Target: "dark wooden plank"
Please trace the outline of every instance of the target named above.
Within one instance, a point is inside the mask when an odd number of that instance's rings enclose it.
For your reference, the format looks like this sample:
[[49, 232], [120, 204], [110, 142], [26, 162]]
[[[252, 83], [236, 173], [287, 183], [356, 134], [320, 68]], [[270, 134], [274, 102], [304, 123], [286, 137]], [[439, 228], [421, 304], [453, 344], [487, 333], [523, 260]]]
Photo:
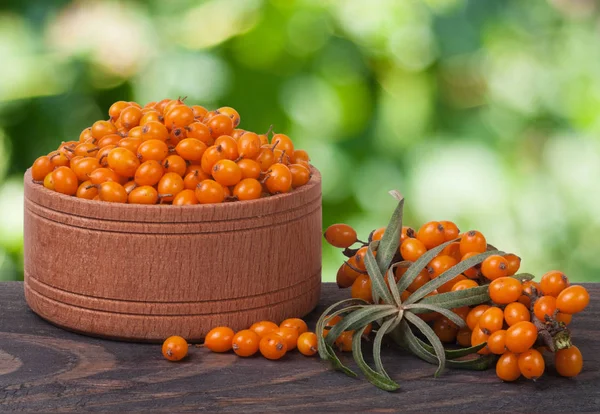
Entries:
[[[171, 363], [163, 359], [158, 345], [123, 343], [87, 337], [64, 331], [43, 321], [28, 309], [24, 301], [22, 282], [0, 283], [0, 412], [12, 410], [39, 411], [94, 411], [107, 410], [115, 412], [148, 410], [159, 411], [217, 411], [254, 412], [277, 411], [305, 412], [340, 411], [472, 412], [553, 412], [598, 411], [600, 400], [599, 326], [600, 304], [595, 300], [584, 313], [576, 317], [572, 325], [575, 340], [585, 357], [584, 371], [576, 379], [559, 378], [552, 368], [537, 382], [523, 380], [510, 384], [499, 381], [493, 371], [479, 372], [447, 370], [441, 378], [433, 379], [435, 367], [391, 347], [383, 352], [384, 363], [392, 377], [401, 382], [402, 388], [396, 394], [379, 391], [362, 379], [352, 379], [332, 370], [317, 358], [307, 358], [294, 351], [281, 361], [268, 361], [260, 357], [243, 359], [231, 354], [213, 354], [204, 349], [192, 348], [191, 356], [184, 363]], [[340, 291], [332, 284], [324, 284], [321, 305], [309, 316], [312, 325], [326, 305], [348, 296], [348, 291]], [[600, 294], [600, 285], [587, 285], [591, 296], [596, 299]], [[349, 363], [352, 357], [344, 356]]]

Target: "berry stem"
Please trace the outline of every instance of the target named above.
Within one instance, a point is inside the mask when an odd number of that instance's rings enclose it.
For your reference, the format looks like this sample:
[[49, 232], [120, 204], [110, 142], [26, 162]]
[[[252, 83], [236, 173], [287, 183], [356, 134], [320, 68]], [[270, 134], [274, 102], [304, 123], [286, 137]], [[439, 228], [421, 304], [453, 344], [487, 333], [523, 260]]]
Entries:
[[349, 263], [350, 262], [346, 261], [344, 263], [353, 270], [361, 274], [368, 274], [368, 272], [362, 270], [357, 268]]

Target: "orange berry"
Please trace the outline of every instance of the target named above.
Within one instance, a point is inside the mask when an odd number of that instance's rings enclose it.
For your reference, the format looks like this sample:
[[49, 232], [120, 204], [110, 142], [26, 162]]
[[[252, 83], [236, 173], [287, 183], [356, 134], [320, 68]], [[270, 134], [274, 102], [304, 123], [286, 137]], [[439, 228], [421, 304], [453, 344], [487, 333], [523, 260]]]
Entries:
[[258, 334], [260, 338], [262, 338], [271, 333], [275, 333], [279, 328], [279, 326], [273, 322], [269, 321], [261, 321], [253, 324], [249, 329], [253, 331]]
[[167, 144], [160, 140], [152, 139], [142, 142], [138, 148], [138, 156], [142, 162], [150, 160], [154, 160], [160, 162], [169, 154], [169, 150]]
[[317, 337], [315, 333], [311, 332], [304, 332], [298, 337], [297, 346], [298, 350], [305, 356], [311, 356], [315, 355], [318, 351], [318, 346]]
[[[480, 329], [479, 324], [477, 324], [473, 330], [472, 332], [471, 341], [471, 346], [476, 346], [488, 341], [489, 335], [485, 333]], [[478, 351], [479, 354], [486, 355], [490, 353], [490, 350], [485, 347]]]
[[470, 330], [474, 330], [475, 327], [478, 323], [481, 316], [486, 310], [490, 308], [490, 306], [488, 305], [483, 304], [475, 307], [468, 313], [466, 321], [468, 326]]
[[442, 225], [444, 229], [445, 241], [449, 241], [458, 238], [458, 236], [460, 232], [456, 224], [450, 221], [440, 221], [439, 223]]
[[242, 173], [240, 168], [235, 162], [228, 159], [220, 160], [213, 165], [212, 175], [215, 181], [219, 183], [224, 186], [234, 186], [239, 183], [242, 178]]
[[460, 328], [457, 334], [457, 342], [460, 346], [465, 347], [470, 347], [471, 345], [471, 338], [472, 334], [471, 330], [466, 327], [462, 327], [464, 328]]
[[480, 328], [485, 334], [489, 335], [501, 329], [503, 325], [504, 319], [504, 315], [503, 310], [497, 307], [490, 307], [482, 314], [478, 322]]
[[460, 253], [460, 243], [458, 242], [453, 242], [445, 247], [440, 253], [439, 256], [449, 256], [453, 258], [458, 262], [462, 261], [462, 257]]
[[506, 330], [497, 330], [488, 337], [487, 343], [487, 347], [491, 353], [495, 354], [500, 355], [506, 352], [505, 342], [506, 334]]
[[445, 318], [441, 318], [434, 321], [433, 329], [436, 335], [437, 335], [441, 342], [448, 343], [454, 343], [456, 340], [459, 328], [456, 325]]
[[579, 349], [574, 345], [568, 348], [556, 351], [554, 360], [556, 369], [559, 375], [566, 377], [573, 377], [578, 375], [582, 371], [583, 365], [583, 358]]
[[107, 160], [109, 167], [119, 175], [125, 177], [133, 177], [140, 165], [140, 162], [136, 155], [127, 149], [119, 147], [113, 149], [108, 153]]
[[335, 247], [342, 248], [348, 248], [357, 241], [357, 234], [355, 230], [350, 226], [346, 224], [334, 224], [329, 226], [324, 233], [324, 237], [329, 244]]
[[272, 194], [276, 194], [289, 192], [292, 187], [292, 175], [290, 170], [285, 164], [278, 163], [271, 165], [267, 174], [265, 184], [268, 191]]
[[285, 339], [279, 335], [275, 333], [270, 333], [265, 336], [260, 340], [259, 347], [261, 354], [266, 358], [272, 360], [277, 360], [281, 358], [286, 355], [287, 349], [287, 345]]
[[543, 295], [557, 297], [563, 290], [569, 286], [569, 280], [565, 274], [557, 270], [553, 270], [543, 275], [540, 281], [540, 287]]
[[522, 293], [522, 286], [520, 281], [511, 277], [501, 277], [492, 281], [489, 286], [489, 293], [491, 300], [498, 304], [507, 304], [518, 300]]
[[572, 285], [561, 291], [556, 300], [556, 308], [562, 313], [571, 314], [575, 314], [583, 311], [589, 302], [589, 294], [585, 288], [579, 285]]
[[373, 302], [371, 283], [371, 280], [368, 275], [360, 274], [356, 279], [352, 285], [351, 290], [351, 297], [361, 299], [369, 303]]
[[534, 349], [530, 349], [519, 355], [518, 363], [521, 374], [526, 378], [535, 380], [543, 375], [545, 368], [545, 363], [542, 354], [538, 351]]
[[521, 259], [519, 256], [512, 254], [508, 254], [503, 257], [507, 260], [508, 264], [508, 271], [507, 276], [511, 276], [515, 274], [516, 274], [520, 267]]
[[400, 252], [404, 260], [412, 261], [416, 261], [420, 256], [424, 254], [427, 250], [424, 244], [419, 240], [415, 238], [408, 238], [403, 241], [400, 247]]
[[431, 278], [431, 279], [435, 279], [452, 267], [457, 264], [457, 261], [453, 258], [449, 256], [437, 256], [429, 262], [427, 269]]
[[235, 353], [239, 356], [244, 357], [248, 357], [253, 355], [259, 350], [259, 346], [260, 338], [254, 331], [248, 329], [246, 330], [242, 330], [238, 332], [233, 336], [232, 343], [232, 348]]
[[460, 241], [460, 251], [463, 256], [468, 253], [473, 252], [482, 253], [486, 251], [487, 247], [487, 242], [483, 234], [475, 230], [471, 230], [463, 234]]
[[297, 328], [293, 327], [280, 327], [275, 333], [283, 338], [286, 344], [288, 351], [296, 348], [299, 335]]
[[225, 191], [222, 185], [215, 181], [208, 179], [201, 181], [195, 190], [195, 194], [200, 204], [207, 204], [220, 203], [224, 201], [225, 197]]
[[511, 382], [517, 380], [521, 376], [521, 372], [519, 368], [518, 361], [518, 356], [511, 352], [505, 352], [499, 359], [496, 365], [496, 372], [498, 377], [504, 381], [508, 381]]
[[169, 129], [173, 129], [178, 127], [183, 128], [195, 121], [194, 114], [192, 109], [186, 105], [178, 105], [171, 108], [165, 113], [164, 118], [164, 122], [165, 126]]
[[308, 327], [306, 323], [303, 319], [297, 318], [290, 318], [285, 320], [280, 324], [280, 328], [287, 327], [297, 329], [298, 333], [302, 334], [308, 331]]
[[172, 202], [177, 194], [184, 190], [184, 185], [182, 177], [176, 173], [165, 173], [161, 178], [158, 183], [157, 188], [162, 201], [167, 202]]
[[303, 165], [297, 164], [292, 164], [288, 166], [292, 176], [292, 188], [297, 188], [307, 184], [311, 177], [311, 173], [309, 169]]
[[552, 317], [556, 309], [556, 298], [552, 296], [543, 296], [538, 298], [534, 305], [534, 313], [536, 317], [539, 321], [545, 322], [545, 316]]
[[217, 352], [221, 353], [226, 352], [232, 349], [232, 343], [234, 335], [234, 331], [228, 327], [221, 326], [211, 329], [207, 334], [205, 338], [204, 346], [213, 352]]
[[165, 340], [162, 346], [162, 353], [165, 358], [171, 361], [178, 361], [186, 357], [188, 353], [188, 346], [187, 341], [183, 338], [179, 336], [171, 336]]
[[481, 272], [486, 278], [490, 280], [494, 280], [500, 277], [506, 277], [508, 274], [508, 261], [503, 257], [499, 255], [492, 255], [485, 258], [481, 264]]
[[418, 231], [416, 236], [424, 245], [428, 250], [433, 248], [441, 244], [445, 241], [445, 236], [444, 229], [443, 225], [439, 222], [435, 221], [431, 221], [423, 225]]
[[531, 315], [528, 308], [523, 304], [519, 302], [514, 302], [507, 305], [504, 310], [504, 318], [508, 326], [511, 326], [519, 322], [524, 321], [530, 321]]
[[128, 202], [131, 204], [143, 204], [152, 205], [157, 203], [159, 198], [158, 192], [154, 187], [145, 185], [147, 186], [142, 186], [136, 187], [128, 193]]
[[537, 329], [534, 324], [528, 321], [522, 321], [513, 325], [507, 329], [506, 334], [505, 344], [508, 350], [517, 354], [524, 352], [532, 347], [537, 339], [538, 334]]
[[195, 205], [199, 203], [195, 195], [195, 191], [190, 189], [184, 189], [175, 196], [172, 203], [173, 205], [178, 206]]
[[106, 181], [99, 185], [98, 196], [101, 201], [117, 203], [126, 203], [128, 199], [128, 195], [124, 187], [120, 183], [112, 181]]
[[241, 201], [250, 200], [254, 200], [260, 198], [262, 193], [262, 186], [258, 180], [251, 178], [245, 178], [236, 184], [233, 190], [233, 194], [237, 199]]
[[472, 288], [478, 287], [479, 285], [478, 283], [473, 280], [468, 279], [466, 280], [462, 280], [454, 284], [451, 290], [452, 291], [462, 290]]
[[75, 173], [70, 168], [65, 166], [62, 166], [55, 169], [52, 173], [52, 180], [54, 184], [54, 190], [60, 193], [68, 195], [75, 195], [77, 191], [79, 184], [78, 179]]

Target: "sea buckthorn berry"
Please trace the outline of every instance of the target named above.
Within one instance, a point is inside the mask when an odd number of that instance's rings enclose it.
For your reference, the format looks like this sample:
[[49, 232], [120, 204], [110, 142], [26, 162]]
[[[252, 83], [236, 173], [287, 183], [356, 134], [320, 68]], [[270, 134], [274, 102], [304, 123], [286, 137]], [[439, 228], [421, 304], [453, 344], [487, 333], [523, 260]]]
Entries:
[[110, 117], [113, 121], [119, 118], [120, 114], [121, 114], [122, 110], [130, 106], [129, 102], [123, 101], [117, 101], [110, 106], [108, 113]]
[[138, 126], [131, 129], [126, 133], [119, 132], [122, 137], [138, 138], [142, 139], [142, 131], [143, 131], [142, 127]]
[[214, 352], [222, 353], [227, 352], [232, 349], [232, 343], [234, 335], [234, 331], [228, 327], [221, 326], [211, 329], [207, 334], [205, 338], [204, 346], [210, 350]]
[[[464, 275], [471, 279], [478, 279], [481, 273], [481, 265], [477, 265], [470, 268], [463, 272]], [[476, 255], [481, 254], [477, 252], [471, 252], [462, 256], [461, 261], [464, 261]]]
[[160, 179], [157, 187], [161, 201], [167, 202], [171, 202], [177, 194], [184, 190], [184, 185], [183, 180], [181, 176], [175, 173], [166, 173]]
[[[477, 324], [473, 330], [472, 332], [471, 341], [471, 346], [476, 346], [488, 341], [489, 335], [484, 332], [480, 329], [479, 324]], [[479, 354], [484, 355], [490, 354], [490, 350], [485, 347], [478, 351]]]
[[258, 334], [260, 338], [262, 338], [267, 335], [271, 333], [275, 333], [279, 329], [278, 325], [271, 321], [261, 321], [253, 324], [249, 329], [253, 331]]
[[501, 329], [503, 325], [504, 319], [504, 314], [501, 308], [495, 307], [489, 307], [481, 316], [478, 322], [480, 328], [485, 334], [489, 335]]
[[225, 197], [225, 191], [222, 185], [215, 181], [214, 180], [206, 179], [199, 184], [195, 190], [195, 194], [200, 204], [209, 204], [220, 203], [224, 201]]
[[287, 152], [285, 154], [293, 154], [294, 150], [294, 146], [292, 141], [287, 135], [283, 134], [276, 134], [272, 136], [271, 144], [275, 150], [276, 149]]
[[[366, 271], [366, 267], [365, 258], [368, 248], [367, 246], [363, 246], [357, 251], [354, 257], [355, 258], [356, 266], [359, 270]], [[376, 254], [376, 252], [373, 253]]]
[[483, 304], [477, 306], [472, 309], [471, 310], [467, 316], [467, 320], [466, 321], [468, 326], [470, 330], [474, 330], [475, 327], [478, 323], [481, 316], [486, 310], [490, 308], [490, 306], [488, 305]]
[[138, 186], [135, 182], [136, 181], [131, 180], [124, 184], [123, 185], [128, 195], [129, 194]]
[[504, 318], [508, 326], [511, 326], [519, 322], [524, 321], [530, 321], [531, 315], [529, 309], [523, 304], [519, 302], [514, 302], [507, 305], [504, 310]]
[[172, 204], [176, 206], [195, 205], [199, 203], [195, 195], [195, 191], [190, 189], [184, 189], [176, 195], [173, 200]]
[[506, 277], [508, 274], [508, 261], [503, 257], [499, 255], [492, 255], [485, 258], [481, 264], [481, 272], [486, 278], [490, 280], [494, 280], [500, 277]]
[[98, 140], [97, 145], [100, 149], [108, 145], [117, 145], [120, 141], [122, 139], [121, 135], [115, 134], [108, 134], [110, 135], [106, 135], [99, 140]]
[[506, 334], [506, 330], [497, 330], [488, 337], [487, 343], [487, 347], [490, 351], [490, 352], [494, 354], [501, 355], [506, 352], [505, 342]]
[[329, 226], [324, 233], [324, 237], [329, 244], [335, 247], [342, 248], [348, 248], [357, 241], [357, 234], [355, 230], [350, 226], [346, 224], [334, 224]]
[[254, 200], [260, 198], [262, 193], [262, 186], [259, 181], [253, 178], [245, 178], [236, 184], [233, 190], [233, 194], [237, 199], [241, 201]]
[[487, 242], [483, 234], [475, 230], [471, 230], [463, 234], [460, 241], [460, 246], [461, 256], [471, 252], [482, 253], [486, 251], [487, 247]]
[[137, 185], [141, 185], [142, 186], [146, 185], [153, 186], [159, 182], [162, 177], [164, 173], [164, 169], [158, 161], [154, 160], [150, 160], [142, 163], [136, 171], [134, 179]]
[[80, 144], [78, 141], [69, 141], [67, 142], [62, 142], [59, 147], [58, 150], [60, 153], [64, 154], [67, 158], [71, 159], [75, 154], [74, 153], [75, 148]]
[[78, 188], [76, 193], [76, 197], [84, 199], [92, 200], [97, 196], [98, 192], [98, 188], [94, 185], [89, 180], [81, 183]]
[[54, 165], [48, 156], [41, 156], [35, 160], [31, 168], [32, 174], [32, 179], [36, 181], [43, 181], [46, 176], [54, 170]]
[[545, 316], [552, 317], [556, 309], [556, 298], [552, 296], [543, 296], [538, 298], [534, 305], [534, 311], [536, 318], [545, 323]]
[[464, 280], [462, 280], [454, 284], [451, 290], [452, 291], [463, 290], [478, 287], [479, 285], [476, 281], [468, 279]]
[[438, 319], [434, 322], [433, 329], [436, 335], [437, 335], [441, 342], [448, 343], [455, 343], [459, 328], [453, 323], [450, 323], [447, 318]]
[[79, 142], [82, 143], [86, 142], [90, 140], [94, 140], [94, 139], [91, 132], [91, 127], [88, 127], [81, 131], [79, 138]]
[[507, 260], [508, 264], [508, 271], [507, 276], [512, 276], [517, 273], [520, 267], [521, 259], [520, 257], [514, 254], [508, 254], [503, 257]]
[[504, 381], [511, 382], [517, 380], [521, 376], [521, 372], [519, 368], [518, 361], [518, 356], [511, 352], [505, 352], [499, 359], [496, 365], [496, 373], [498, 377]]
[[232, 343], [232, 348], [235, 353], [239, 356], [244, 357], [248, 357], [254, 355], [259, 349], [260, 337], [253, 330], [246, 329], [238, 332], [233, 336]]
[[[261, 170], [260, 165], [255, 160], [249, 159], [240, 159], [237, 163], [242, 173], [242, 178], [249, 178], [258, 179], [261, 174]], [[292, 178], [293, 181], [293, 175]]]
[[340, 336], [335, 340], [335, 344], [341, 352], [348, 352], [352, 351], [352, 339], [354, 332], [355, 331], [345, 331], [340, 334]]
[[386, 229], [386, 227], [380, 227], [382, 228], [375, 229], [371, 234], [371, 240], [374, 241], [381, 240], [383, 236]]
[[569, 286], [569, 282], [567, 276], [563, 273], [557, 270], [553, 270], [543, 275], [540, 281], [540, 287], [543, 295], [557, 297], [563, 290]]
[[288, 351], [296, 348], [299, 335], [297, 328], [293, 327], [280, 327], [275, 333], [283, 338], [287, 346]]
[[188, 353], [188, 346], [187, 341], [183, 338], [179, 336], [171, 336], [165, 340], [162, 346], [162, 353], [164, 357], [170, 361], [178, 361], [186, 357]]
[[297, 346], [300, 353], [306, 356], [311, 356], [315, 355], [318, 351], [318, 346], [317, 337], [315, 333], [311, 332], [304, 332], [298, 337]]
[[472, 309], [468, 306], [462, 306], [464, 307], [450, 309], [453, 311], [451, 312], [453, 312], [466, 322], [467, 318], [468, 315], [471, 310]]
[[267, 171], [272, 165], [276, 163], [275, 155], [271, 147], [263, 145], [256, 159], [260, 166], [262, 171]]
[[240, 116], [238, 112], [233, 108], [229, 107], [222, 107], [217, 110], [217, 113], [225, 115], [231, 118], [232, 122], [234, 128], [238, 126], [240, 122]]
[[582, 371], [583, 365], [583, 358], [579, 348], [574, 345], [568, 348], [559, 350], [556, 351], [554, 360], [556, 369], [559, 375], [566, 377], [573, 377], [578, 375]]
[[518, 363], [521, 374], [526, 378], [535, 380], [543, 375], [545, 368], [545, 363], [542, 354], [538, 351], [534, 349], [530, 349], [519, 355]]
[[284, 151], [278, 149], [274, 149], [273, 151], [274, 157], [277, 163], [281, 163], [285, 165], [287, 165], [291, 164], [291, 159], [289, 155]]
[[207, 149], [206, 145], [201, 141], [197, 139], [193, 138], [185, 138], [179, 142], [175, 148], [176, 152], [180, 156], [185, 160], [196, 163], [201, 162], [204, 153]]
[[568, 325], [571, 323], [572, 319], [572, 315], [558, 312], [555, 317], [556, 321], [564, 323], [564, 325]]
[[143, 109], [142, 112], [143, 114], [140, 120], [139, 126], [143, 127], [145, 125], [149, 122], [161, 122], [163, 121], [163, 117], [159, 111], [155, 109]]
[[353, 255], [347, 262], [342, 264], [342, 265], [338, 271], [337, 278], [338, 287], [343, 288], [350, 287], [358, 277], [362, 274], [356, 270], [357, 268], [356, 258]]
[[427, 250], [423, 243], [419, 240], [415, 238], [408, 238], [404, 240], [400, 246], [400, 252], [404, 260], [406, 260], [414, 262], [427, 251]]
[[151, 139], [141, 143], [138, 149], [138, 155], [142, 163], [149, 160], [153, 160], [161, 162], [164, 158], [168, 155], [169, 151], [167, 144], [163, 141], [155, 139]]
[[352, 285], [351, 290], [351, 297], [361, 299], [369, 303], [373, 302], [371, 283], [371, 280], [368, 275], [361, 274], [357, 278]]
[[427, 269], [431, 278], [434, 279], [438, 277], [446, 271], [452, 267], [457, 264], [456, 260], [449, 256], [437, 256], [429, 262]]
[[112, 134], [116, 134], [117, 130], [111, 122], [107, 121], [96, 121], [91, 128], [91, 134], [94, 139], [98, 140], [107, 135]]
[[[237, 128], [235, 128], [232, 133], [231, 135], [234, 140], [239, 141], [240, 137], [246, 133], [246, 132], [250, 132], [243, 129]], [[263, 145], [259, 137], [259, 142], [261, 142], [261, 146]], [[258, 138], [258, 135], [257, 136]]]
[[287, 349], [287, 345], [285, 339], [279, 335], [275, 333], [270, 333], [262, 338], [259, 344], [259, 348], [262, 355], [266, 358], [272, 360], [277, 360], [281, 358], [286, 355]]
[[401, 301], [403, 302], [407, 300], [410, 297], [411, 293], [410, 291], [406, 290], [401, 293]]
[[522, 286], [520, 281], [511, 277], [501, 277], [492, 281], [489, 286], [489, 293], [491, 300], [498, 304], [507, 304], [518, 300], [522, 293]]
[[214, 145], [207, 148], [204, 152], [201, 158], [201, 167], [204, 172], [208, 174], [212, 174], [212, 169], [216, 163], [220, 160], [226, 159], [226, 157], [222, 150], [220, 146]]
[[531, 301], [530, 296], [533, 293], [532, 288], [536, 290], [538, 294], [540, 292], [540, 288], [538, 283], [533, 281], [526, 281], [522, 283], [523, 294], [519, 297], [518, 301], [523, 304], [529, 309]]
[[192, 109], [186, 105], [176, 105], [168, 110], [164, 116], [164, 124], [168, 129], [172, 129], [178, 127], [182, 128], [194, 122], [194, 114]]
[[438, 287], [437, 289], [438, 293], [446, 293], [451, 291], [454, 286], [460, 282], [468, 280], [464, 275], [460, 274], [459, 275]]
[[220, 160], [213, 166], [212, 175], [215, 181], [219, 183], [224, 186], [234, 186], [239, 183], [242, 178], [241, 170], [235, 162], [228, 159]]
[[134, 138], [128, 137], [120, 140], [117, 144], [117, 146], [123, 148], [127, 149], [135, 154], [139, 153], [138, 152], [138, 149], [142, 142], [142, 138]]
[[124, 179], [121, 177], [112, 170], [108, 168], [98, 168], [89, 174], [89, 179], [94, 185], [98, 185], [108, 181], [111, 181], [119, 183]]
[[207, 146], [212, 146], [214, 143], [214, 139], [211, 134], [209, 127], [201, 122], [194, 122], [186, 127], [186, 132], [187, 138], [194, 138], [199, 140], [203, 142]]
[[195, 118], [199, 118], [202, 119], [208, 111], [205, 107], [198, 105], [193, 105], [191, 106], [190, 106], [193, 112]]
[[158, 192], [155, 188], [151, 186], [146, 185], [136, 187], [128, 193], [128, 202], [131, 204], [141, 204], [152, 205], [157, 203], [159, 198]]
[[166, 173], [171, 172], [175, 173], [183, 177], [187, 169], [187, 164], [185, 160], [181, 156], [177, 155], [169, 155], [163, 160], [162, 165]]
[[140, 162], [136, 155], [130, 151], [124, 148], [118, 147], [110, 151], [107, 157], [108, 164], [111, 169], [121, 176], [126, 177], [133, 177], [140, 165]]
[[84, 157], [71, 164], [71, 168], [76, 175], [79, 181], [85, 181], [89, 179], [89, 175], [95, 170], [101, 167], [99, 161], [94, 157]]
[[462, 261], [462, 257], [460, 253], [460, 243], [458, 242], [453, 242], [445, 247], [440, 253], [439, 256], [449, 256], [453, 258], [458, 262]]
[[304, 333], [308, 331], [308, 327], [305, 321], [299, 318], [290, 318], [285, 320], [278, 326], [281, 328], [285, 327], [292, 328], [296, 329], [300, 335], [301, 334]]
[[52, 173], [52, 180], [54, 184], [54, 190], [60, 193], [68, 195], [75, 195], [77, 191], [79, 184], [76, 174], [68, 167], [62, 166], [55, 169]]
[[[410, 292], [414, 292], [420, 288], [431, 280], [429, 273], [426, 269], [422, 269], [413, 281], [406, 289]], [[397, 267], [395, 274], [398, 275], [402, 272], [402, 276], [406, 272], [407, 268], [403, 268]], [[397, 278], [400, 279], [401, 275]]]
[[226, 115], [222, 114], [218, 114], [208, 119], [205, 123], [210, 129], [212, 137], [216, 139], [217, 138], [224, 135], [231, 135], [234, 128], [232, 119]]
[[589, 294], [585, 288], [579, 285], [574, 285], [568, 287], [561, 291], [556, 300], [556, 308], [562, 313], [571, 314], [575, 314], [583, 311], [589, 302]]
[[116, 203], [126, 203], [128, 199], [128, 195], [124, 187], [120, 183], [112, 181], [106, 181], [99, 185], [98, 197], [102, 201]]
[[166, 98], [158, 102], [154, 105], [154, 108], [160, 112], [161, 114], [164, 113], [165, 108], [167, 104], [168, 104], [173, 100]]
[[[78, 145], [77, 146], [74, 151], [74, 155], [76, 155], [84, 157], [90, 156], [95, 157], [100, 149], [95, 144], [87, 142], [88, 143], [82, 143]], [[64, 157], [68, 159], [66, 156]]]
[[44, 178], [43, 185], [46, 188], [52, 191], [55, 191], [54, 181], [53, 178], [52, 173], [48, 173], [46, 177]]
[[161, 122], [155, 121], [148, 121], [141, 129], [141, 133], [140, 137], [143, 141], [154, 140], [166, 141], [169, 137], [169, 133], [166, 127]]
[[222, 135], [217, 138], [214, 145], [219, 146], [225, 157], [225, 158], [231, 160], [236, 161], [239, 157], [237, 143], [231, 136], [227, 135]]
[[253, 132], [246, 132], [240, 136], [237, 142], [237, 148], [239, 156], [245, 158], [255, 158], [259, 154], [261, 147], [261, 143], [259, 138], [257, 134]]
[[175, 100], [171, 100], [165, 104], [162, 111], [163, 115], [166, 115], [172, 109], [177, 106], [184, 105], [185, 105], [185, 102], [184, 102], [186, 98], [180, 99], [182, 98], [179, 98]]
[[401, 243], [403, 243], [406, 239], [411, 238], [416, 238], [416, 231], [411, 227], [407, 226], [403, 226], [401, 232], [400, 244]]
[[445, 241], [449, 241], [458, 238], [459, 233], [460, 233], [459, 229], [455, 223], [451, 221], [441, 221], [439, 222], [443, 227], [444, 229]]
[[471, 330], [467, 327], [462, 327], [464, 328], [460, 328], [457, 334], [457, 342], [460, 346], [465, 347], [470, 347], [471, 345], [471, 338], [472, 334]]
[[435, 221], [431, 221], [423, 225], [418, 231], [416, 236], [424, 245], [428, 250], [433, 248], [445, 242], [445, 238], [444, 227], [440, 222]]
[[517, 354], [524, 352], [532, 347], [537, 339], [538, 332], [534, 324], [528, 321], [522, 321], [511, 326], [507, 329], [505, 343], [508, 350]]
[[134, 127], [138, 126], [142, 116], [143, 115], [141, 109], [135, 106], [129, 106], [121, 111], [119, 118], [119, 120], [123, 127], [128, 130]]
[[308, 153], [304, 150], [299, 149], [295, 149], [291, 157], [292, 162], [295, 163], [298, 161], [304, 161], [308, 163], [310, 162], [310, 158]]
[[107, 157], [109, 152], [113, 149], [117, 147], [116, 145], [110, 145], [103, 148], [98, 151], [95, 157], [97, 158], [99, 162], [102, 167], [108, 167]]

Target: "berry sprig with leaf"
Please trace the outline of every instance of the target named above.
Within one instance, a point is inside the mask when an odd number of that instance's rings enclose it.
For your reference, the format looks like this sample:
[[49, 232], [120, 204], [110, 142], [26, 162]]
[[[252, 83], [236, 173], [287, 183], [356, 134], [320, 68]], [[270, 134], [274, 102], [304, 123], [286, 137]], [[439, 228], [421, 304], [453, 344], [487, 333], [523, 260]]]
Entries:
[[[582, 370], [583, 360], [579, 349], [572, 344], [570, 332], [567, 327], [573, 314], [580, 312], [589, 304], [589, 295], [583, 286], [571, 286], [563, 273], [554, 270], [544, 275], [538, 285], [528, 273], [517, 274], [521, 259], [516, 255], [503, 252], [489, 244], [481, 232], [473, 230], [461, 234], [457, 226], [449, 221], [430, 221], [417, 230], [402, 225], [404, 198], [396, 191], [390, 191], [399, 202], [387, 227], [372, 231], [367, 242], [360, 241], [354, 229], [347, 224], [334, 224], [326, 230], [324, 236], [331, 245], [342, 249], [347, 259], [336, 274], [339, 288], [351, 288], [351, 297], [330, 306], [318, 320], [316, 330], [320, 358], [332, 362], [333, 367], [351, 376], [357, 374], [342, 363], [334, 350], [352, 351], [355, 362], [369, 381], [381, 389], [392, 391], [400, 386], [387, 374], [381, 360], [381, 347], [386, 338], [425, 361], [437, 365], [436, 378], [446, 367], [484, 371], [495, 364], [498, 377], [505, 381], [513, 381], [522, 376], [535, 380], [545, 372], [544, 352], [553, 353], [556, 370], [562, 376], [575, 376]], [[374, 368], [365, 363], [361, 343], [374, 330], [373, 347]]]

